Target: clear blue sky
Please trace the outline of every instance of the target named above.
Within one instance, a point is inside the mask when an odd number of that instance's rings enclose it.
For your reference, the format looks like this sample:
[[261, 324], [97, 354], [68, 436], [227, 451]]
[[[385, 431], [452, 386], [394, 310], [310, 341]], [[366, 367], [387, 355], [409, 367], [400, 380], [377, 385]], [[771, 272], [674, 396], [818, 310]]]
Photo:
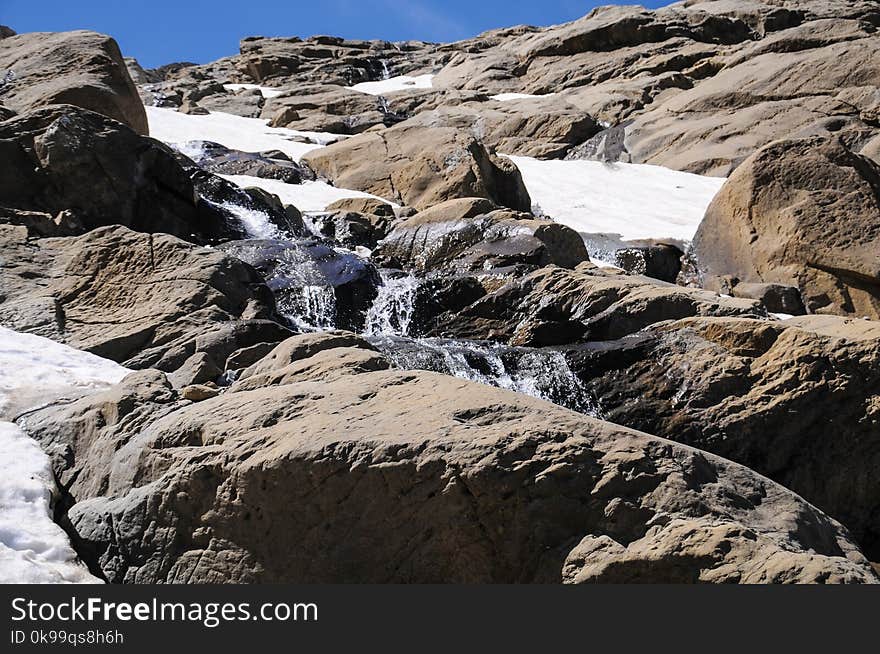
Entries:
[[[419, 39], [431, 41], [450, 41], [472, 36], [491, 28], [521, 24], [548, 25], [579, 18], [596, 6], [613, 2], [584, 2], [561, 0], [356, 0], [0, 0], [0, 22], [20, 32], [91, 29], [115, 36], [126, 56], [134, 56], [147, 67], [185, 60], [202, 63], [237, 53], [239, 39], [248, 35], [301, 36], [329, 34], [353, 38], [396, 40]], [[667, 4], [672, 0], [637, 2], [633, 2], [654, 8]]]

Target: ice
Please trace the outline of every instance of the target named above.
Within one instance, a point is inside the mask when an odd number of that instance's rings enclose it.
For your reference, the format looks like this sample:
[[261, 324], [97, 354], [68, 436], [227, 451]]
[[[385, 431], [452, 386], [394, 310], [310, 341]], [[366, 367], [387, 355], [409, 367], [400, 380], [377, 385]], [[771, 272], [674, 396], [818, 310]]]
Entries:
[[433, 87], [433, 74], [426, 74], [418, 76], [410, 76], [404, 75], [376, 81], [359, 83], [349, 88], [353, 90], [372, 95], [384, 95], [404, 90], [421, 89], [429, 89]]
[[[151, 136], [168, 144], [176, 146], [185, 153], [186, 143], [190, 141], [209, 141], [221, 144], [228, 148], [248, 152], [261, 152], [278, 149], [297, 161], [307, 153], [347, 136], [321, 132], [309, 132], [269, 127], [266, 120], [242, 117], [221, 112], [212, 112], [206, 115], [188, 115], [169, 108], [146, 107]], [[314, 142], [302, 143], [302, 139], [308, 139]]]
[[585, 161], [539, 160], [527, 157], [509, 156], [519, 169], [532, 200], [549, 217], [582, 233], [593, 234], [614, 234], [625, 240], [646, 239], [671, 239], [687, 241], [692, 239], [708, 206], [726, 179], [691, 174], [651, 165]]
[[0, 583], [99, 583], [78, 560], [65, 532], [52, 520], [52, 500], [56, 487], [48, 457], [37, 444], [9, 420], [26, 410], [59, 398], [99, 390], [118, 381], [130, 371], [115, 363], [35, 335], [19, 333], [0, 326]]
[[222, 88], [233, 92], [244, 89], [253, 90], [259, 90], [262, 96], [268, 99], [277, 97], [284, 93], [286, 90], [270, 87], [264, 87], [256, 84], [240, 83], [238, 84], [224, 84]]
[[504, 102], [523, 99], [533, 99], [549, 97], [556, 94], [549, 94], [539, 95], [520, 93], [503, 93], [495, 95], [489, 97], [492, 99], [498, 101]]
[[345, 198], [376, 198], [377, 196], [358, 191], [334, 187], [322, 181], [309, 181], [294, 185], [285, 183], [278, 180], [241, 175], [221, 175], [226, 179], [242, 187], [258, 187], [278, 196], [284, 204], [292, 204], [303, 212], [324, 211], [329, 204]]

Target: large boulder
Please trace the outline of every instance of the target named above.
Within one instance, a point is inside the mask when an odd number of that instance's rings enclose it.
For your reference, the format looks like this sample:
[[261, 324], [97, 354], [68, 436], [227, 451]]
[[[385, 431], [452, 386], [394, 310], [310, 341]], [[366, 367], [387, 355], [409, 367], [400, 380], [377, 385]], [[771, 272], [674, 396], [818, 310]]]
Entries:
[[75, 31], [55, 33], [27, 33], [0, 39], [0, 70], [4, 76], [0, 89], [0, 102], [20, 113], [36, 108], [57, 104], [75, 105], [104, 115], [126, 124], [137, 133], [147, 135], [149, 131], [146, 113], [117, 44], [113, 38], [90, 31]]
[[247, 264], [212, 249], [198, 247], [168, 235], [147, 235], [116, 226], [100, 228], [78, 237], [38, 239], [28, 238], [25, 226], [0, 226], [2, 237], [2, 264], [0, 275], [0, 324], [16, 330], [39, 334], [136, 368], [154, 366], [171, 372], [197, 351], [208, 351], [220, 366], [235, 349], [282, 338], [290, 332], [271, 320], [276, 314], [271, 293], [255, 270]]
[[814, 138], [775, 142], [752, 155], [729, 179], [712, 202], [694, 240], [694, 255], [707, 284], [718, 285], [717, 278], [728, 276], [747, 283], [776, 283], [798, 286], [810, 313], [831, 313], [880, 319], [880, 165], [851, 151], [835, 139]]
[[880, 323], [832, 316], [806, 316], [778, 322], [739, 318], [698, 317], [652, 326], [633, 338], [585, 346], [571, 353], [568, 360], [595, 398], [605, 419], [707, 450], [743, 464], [786, 486], [845, 524], [872, 560], [880, 560], [880, 480], [876, 474], [880, 461]]
[[64, 517], [80, 554], [110, 581], [135, 583], [314, 582], [639, 582], [844, 583], [878, 581], [870, 566], [839, 525], [789, 491], [743, 467], [693, 449], [577, 414], [535, 399], [433, 373], [375, 369], [376, 354], [336, 335], [328, 335], [336, 349], [326, 349], [310, 335], [307, 348], [283, 343], [281, 354], [244, 382], [263, 379], [267, 386], [251, 385], [202, 401], [184, 401], [159, 372], [143, 370], [106, 392], [31, 414], [19, 423], [47, 449], [72, 506]]
[[421, 115], [417, 123], [405, 122], [388, 129], [362, 134], [309, 153], [303, 159], [319, 175], [330, 180], [337, 186], [365, 191], [396, 202], [421, 209], [457, 197], [480, 197], [488, 199], [498, 205], [521, 211], [531, 211], [531, 201], [519, 171], [513, 163], [492, 153], [470, 131], [447, 125], [442, 114], [436, 114], [436, 125], [431, 124], [431, 116]]
[[573, 230], [558, 223], [534, 218], [529, 214], [500, 210], [490, 211], [484, 214], [459, 218], [461, 205], [468, 200], [452, 200], [398, 222], [374, 252], [374, 257], [391, 267], [401, 267], [421, 274], [434, 273], [443, 270], [450, 272], [466, 272], [520, 266], [535, 268], [550, 264], [572, 268], [589, 258], [582, 238]]

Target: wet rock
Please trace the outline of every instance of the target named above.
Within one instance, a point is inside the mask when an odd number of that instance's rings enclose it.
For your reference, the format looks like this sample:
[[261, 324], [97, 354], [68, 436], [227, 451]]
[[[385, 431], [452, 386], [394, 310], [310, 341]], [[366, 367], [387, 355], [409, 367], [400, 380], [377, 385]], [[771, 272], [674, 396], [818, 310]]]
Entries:
[[270, 289], [274, 292], [280, 312], [304, 329], [336, 327], [358, 331], [363, 328], [367, 311], [376, 295], [380, 280], [376, 268], [369, 262], [349, 252], [341, 251], [320, 242], [305, 239], [298, 241], [270, 240], [237, 241], [224, 244], [222, 250], [253, 265], [264, 277]]
[[550, 266], [509, 282], [460, 311], [437, 317], [432, 335], [497, 341], [521, 346], [539, 346], [558, 345], [585, 340], [617, 339], [659, 322], [691, 316], [759, 316], [765, 313], [757, 301], [735, 298], [725, 298], [708, 291], [681, 287], [642, 277], [606, 272], [587, 263], [571, 270]]
[[448, 272], [462, 272], [497, 269], [520, 266], [533, 269], [550, 263], [565, 267], [574, 267], [589, 257], [581, 237], [572, 229], [551, 221], [535, 219], [530, 215], [501, 210], [493, 211], [485, 215], [454, 220], [446, 220], [447, 212], [437, 207], [396, 223], [392, 230], [376, 249], [374, 259], [392, 267], [401, 267], [422, 274], [444, 270]]
[[673, 245], [660, 244], [651, 246], [633, 247], [620, 249], [615, 252], [615, 264], [628, 272], [653, 278], [668, 282], [675, 282], [682, 268], [682, 257], [684, 253], [677, 247]]
[[594, 394], [606, 419], [713, 452], [741, 463], [781, 483], [845, 524], [873, 560], [880, 556], [880, 487], [873, 472], [880, 463], [880, 329], [876, 322], [829, 316], [806, 316], [778, 322], [739, 318], [699, 317], [651, 326], [634, 338], [585, 346], [568, 356], [571, 364]]
[[748, 283], [737, 283], [731, 290], [731, 294], [736, 297], [759, 299], [768, 312], [792, 315], [804, 315], [806, 311], [798, 287], [776, 284]]
[[27, 112], [0, 123], [0, 205], [56, 215], [67, 210], [83, 231], [115, 223], [146, 232], [164, 232], [189, 240], [204, 242], [244, 235], [233, 216], [205, 202], [200, 196], [201, 187], [210, 183], [220, 187], [230, 183], [201, 171], [205, 184], [195, 183], [171, 149], [155, 140], [140, 136], [124, 125], [102, 115], [69, 105], [57, 105]]

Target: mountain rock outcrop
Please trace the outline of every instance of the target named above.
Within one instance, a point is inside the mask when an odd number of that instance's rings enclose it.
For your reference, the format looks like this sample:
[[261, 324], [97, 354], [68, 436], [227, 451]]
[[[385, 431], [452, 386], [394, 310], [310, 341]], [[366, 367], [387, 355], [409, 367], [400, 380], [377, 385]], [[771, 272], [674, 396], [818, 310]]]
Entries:
[[[259, 371], [268, 385], [230, 391], [200, 402], [183, 401], [158, 371], [140, 371], [109, 391], [64, 406], [37, 411], [21, 421], [52, 455], [63, 486], [77, 501], [66, 516], [79, 548], [97, 571], [113, 582], [571, 582], [876, 582], [873, 571], [839, 526], [792, 493], [742, 467], [686, 447], [576, 414], [540, 401], [432, 373], [376, 370], [347, 364], [358, 351], [376, 359], [355, 340], [331, 335], [327, 350], [310, 338], [308, 347], [298, 347], [299, 336]], [[314, 376], [267, 379], [273, 371], [319, 360]]]

